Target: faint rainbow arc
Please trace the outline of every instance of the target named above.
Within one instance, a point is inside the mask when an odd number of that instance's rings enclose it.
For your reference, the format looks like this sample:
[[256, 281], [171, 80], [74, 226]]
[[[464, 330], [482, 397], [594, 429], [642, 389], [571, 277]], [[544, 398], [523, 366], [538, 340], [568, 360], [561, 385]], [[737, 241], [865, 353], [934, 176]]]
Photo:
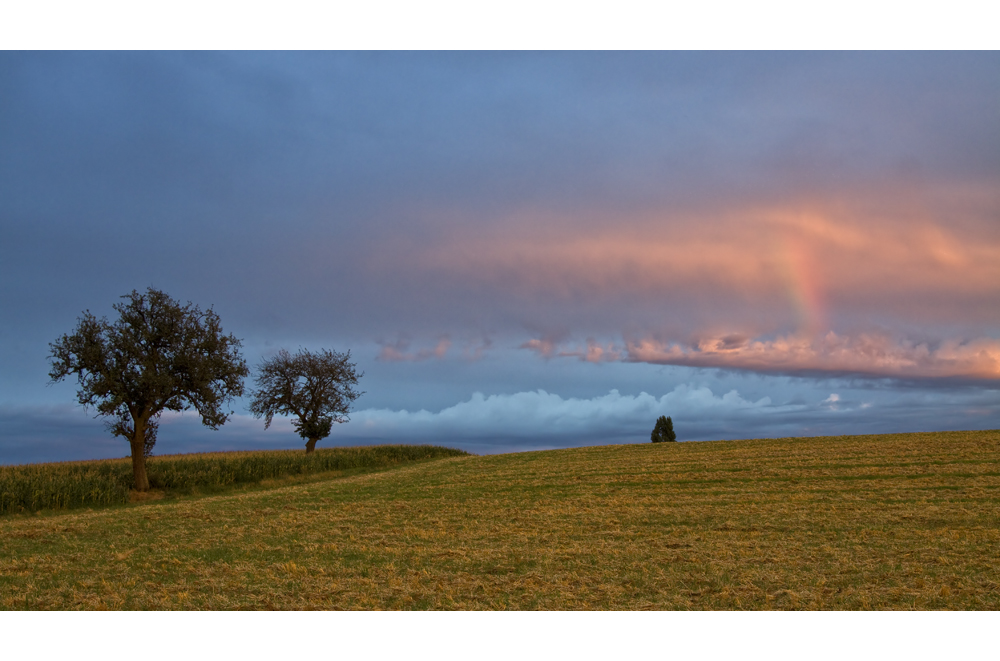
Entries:
[[795, 236], [784, 236], [782, 249], [787, 290], [798, 317], [799, 333], [814, 337], [829, 330], [828, 312], [820, 275], [819, 266], [815, 257], [815, 253], [805, 241]]

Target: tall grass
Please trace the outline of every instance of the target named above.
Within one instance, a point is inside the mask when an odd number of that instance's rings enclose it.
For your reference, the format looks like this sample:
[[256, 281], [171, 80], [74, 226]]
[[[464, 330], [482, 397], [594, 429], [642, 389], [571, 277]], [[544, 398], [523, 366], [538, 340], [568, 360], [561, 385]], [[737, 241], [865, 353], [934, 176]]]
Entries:
[[20, 466], [0, 466], [0, 514], [35, 511], [43, 509], [58, 509], [85, 506], [101, 506], [128, 502], [132, 476], [131, 459], [111, 460], [24, 465]]
[[[405, 462], [466, 455], [465, 451], [435, 446], [382, 445], [376, 446], [319, 449], [308, 455], [299, 450], [286, 450], [212, 453], [152, 457], [146, 462], [151, 488], [184, 491], [200, 487], [212, 489], [282, 477], [344, 470], [382, 468]], [[130, 459], [107, 460], [9, 466], [0, 466], [0, 514], [90, 506], [121, 504], [128, 502], [133, 479]]]

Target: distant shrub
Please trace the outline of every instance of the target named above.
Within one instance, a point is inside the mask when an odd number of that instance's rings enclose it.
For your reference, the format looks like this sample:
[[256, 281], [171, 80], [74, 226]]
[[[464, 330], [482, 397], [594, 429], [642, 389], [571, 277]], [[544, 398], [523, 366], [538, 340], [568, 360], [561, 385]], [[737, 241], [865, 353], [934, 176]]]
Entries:
[[674, 431], [671, 417], [667, 416], [660, 416], [657, 420], [651, 434], [651, 440], [653, 443], [666, 442], [676, 442], [676, 435]]
[[[355, 469], [381, 468], [412, 461], [468, 455], [465, 451], [435, 446], [383, 445], [373, 446], [320, 449], [309, 455], [290, 450], [210, 453], [151, 457], [148, 466], [149, 483], [154, 488], [183, 491], [195, 488], [216, 488], [239, 484], [248, 484], [279, 477]], [[0, 466], [0, 514], [91, 506], [101, 506], [128, 503], [132, 483], [132, 465], [130, 459], [109, 460], [4, 466]]]

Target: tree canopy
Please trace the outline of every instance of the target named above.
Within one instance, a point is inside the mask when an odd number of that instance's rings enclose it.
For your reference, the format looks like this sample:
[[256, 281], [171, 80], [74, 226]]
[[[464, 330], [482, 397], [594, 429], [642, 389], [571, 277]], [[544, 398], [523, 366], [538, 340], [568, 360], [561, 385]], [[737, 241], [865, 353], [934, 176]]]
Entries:
[[228, 400], [242, 395], [248, 370], [239, 352], [241, 341], [231, 335], [223, 335], [218, 315], [210, 308], [204, 312], [189, 302], [184, 306], [163, 292], [150, 287], [144, 294], [134, 291], [122, 297], [126, 301], [113, 306], [120, 316], [114, 323], [85, 311], [73, 333], [64, 335], [50, 345], [51, 378], [54, 383], [74, 373], [79, 379], [78, 401], [86, 408], [95, 407], [99, 416], [110, 418], [106, 425], [113, 434], [124, 437], [130, 442], [136, 490], [144, 491], [150, 488], [144, 462], [155, 444], [159, 418], [164, 410], [180, 411], [195, 408], [206, 426], [216, 430], [229, 417], [221, 408]]
[[261, 362], [258, 368], [250, 410], [256, 418], [265, 417], [265, 429], [270, 426], [274, 415], [294, 415], [293, 425], [301, 437], [306, 440], [306, 454], [314, 451], [316, 442], [330, 435], [333, 423], [347, 422], [351, 403], [363, 393], [354, 389], [363, 374], [356, 371], [356, 364], [350, 362], [350, 352], [342, 353], [322, 349], [315, 353], [302, 349], [294, 355], [283, 349], [274, 356]]
[[667, 416], [660, 416], [657, 420], [651, 435], [651, 439], [653, 443], [664, 442], [675, 442], [676, 438], [671, 417]]

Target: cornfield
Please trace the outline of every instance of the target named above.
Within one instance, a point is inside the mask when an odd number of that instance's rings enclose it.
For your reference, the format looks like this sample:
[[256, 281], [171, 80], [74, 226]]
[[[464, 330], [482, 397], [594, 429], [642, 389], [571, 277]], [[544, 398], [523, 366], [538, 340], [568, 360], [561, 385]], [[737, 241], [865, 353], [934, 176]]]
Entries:
[[[308, 455], [299, 450], [252, 451], [159, 456], [146, 460], [151, 488], [185, 491], [197, 488], [212, 489], [288, 476], [358, 469], [374, 469], [411, 461], [466, 455], [464, 451], [434, 446], [383, 445], [375, 446], [319, 449]], [[6, 466], [0, 466], [0, 514], [28, 512], [40, 510], [123, 504], [128, 502], [133, 478], [131, 459], [106, 460]]]

